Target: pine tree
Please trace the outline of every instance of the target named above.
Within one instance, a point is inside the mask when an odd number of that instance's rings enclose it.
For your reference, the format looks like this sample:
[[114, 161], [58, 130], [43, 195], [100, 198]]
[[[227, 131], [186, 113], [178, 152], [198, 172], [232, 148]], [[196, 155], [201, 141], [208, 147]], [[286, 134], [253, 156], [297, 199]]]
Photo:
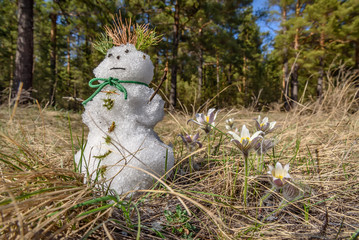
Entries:
[[33, 0], [18, 0], [18, 31], [17, 48], [15, 60], [15, 65], [14, 80], [12, 88], [12, 97], [16, 96], [19, 90], [20, 86], [22, 86], [24, 91], [31, 91], [32, 86], [33, 74], [32, 75], [33, 67], [33, 8], [34, 4]]

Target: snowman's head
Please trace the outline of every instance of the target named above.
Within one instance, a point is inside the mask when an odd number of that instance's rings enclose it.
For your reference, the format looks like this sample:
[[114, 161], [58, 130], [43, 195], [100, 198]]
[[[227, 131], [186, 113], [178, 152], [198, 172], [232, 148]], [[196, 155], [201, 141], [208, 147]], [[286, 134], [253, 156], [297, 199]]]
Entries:
[[140, 51], [136, 50], [135, 46], [131, 44], [125, 44], [120, 46], [116, 46], [109, 49], [105, 58], [93, 71], [96, 78], [107, 78], [111, 77], [126, 81], [135, 81], [142, 82], [148, 84], [152, 81], [153, 75], [153, 71], [154, 67], [148, 55]]

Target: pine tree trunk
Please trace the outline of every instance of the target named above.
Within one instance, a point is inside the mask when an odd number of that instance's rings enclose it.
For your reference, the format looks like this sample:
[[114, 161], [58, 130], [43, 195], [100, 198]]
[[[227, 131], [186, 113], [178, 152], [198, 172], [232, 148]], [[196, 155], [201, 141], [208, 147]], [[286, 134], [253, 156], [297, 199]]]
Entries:
[[[293, 108], [295, 108], [297, 104], [298, 100], [298, 75], [299, 65], [296, 61], [294, 64], [293, 71], [291, 75], [291, 101], [292, 99], [291, 106]], [[294, 40], [294, 49], [297, 54], [298, 54], [299, 46], [299, 28], [296, 28], [296, 32]], [[297, 18], [300, 17], [300, 0], [297, 0], [296, 7], [296, 16]]]
[[227, 84], [230, 85], [232, 84], [232, 64], [229, 64], [228, 71], [227, 80]]
[[[289, 80], [288, 61], [288, 50], [287, 45], [285, 42], [283, 45], [283, 95], [284, 107], [287, 112], [290, 108], [289, 95]], [[286, 35], [287, 29], [287, 28], [285, 25], [287, 17], [287, 12], [286, 5], [285, 5], [283, 6], [282, 7], [282, 26], [283, 35]]]
[[70, 38], [71, 37], [67, 36], [67, 70], [68, 84], [67, 82], [68, 87], [70, 87], [71, 79], [71, 67], [70, 63], [71, 57], [70, 40]]
[[197, 68], [198, 70], [198, 98], [199, 104], [201, 100], [201, 96], [203, 81], [203, 61], [204, 63], [203, 54], [203, 50], [200, 46], [199, 51], [199, 63]]
[[18, 89], [20, 85], [20, 82], [23, 82], [23, 91], [31, 91], [32, 86], [33, 74], [33, 10], [34, 0], [18, 0], [18, 30], [17, 49], [15, 59], [15, 65], [14, 80], [12, 88], [12, 98], [14, 98], [17, 94]]
[[318, 75], [317, 86], [317, 98], [319, 101], [320, 104], [322, 100], [323, 84], [324, 74], [323, 57], [320, 57], [319, 64], [320, 67], [318, 73], [319, 77]]
[[291, 75], [291, 107], [294, 108], [296, 107], [298, 100], [298, 72], [299, 66], [296, 62], [293, 69], [293, 73]]
[[[219, 60], [219, 56], [217, 51], [216, 53], [216, 92], [218, 95], [219, 91], [220, 77], [219, 75], [220, 71]], [[217, 99], [218, 101], [218, 98]]]
[[[320, 104], [322, 100], [323, 87], [324, 75], [324, 56], [322, 55], [319, 60], [319, 67], [317, 85], [317, 98], [319, 101]], [[324, 52], [324, 44], [325, 38], [324, 31], [322, 31], [320, 35], [320, 47]]]
[[57, 15], [56, 13], [52, 13], [50, 14], [51, 24], [51, 30], [50, 39], [51, 45], [50, 60], [51, 78], [52, 80], [50, 88], [50, 92], [49, 97], [50, 95], [49, 101], [51, 106], [54, 106], [56, 102], [56, 98], [55, 93], [56, 95], [57, 79], [57, 67], [56, 63], [57, 49], [57, 44], [56, 40], [57, 32], [57, 22], [56, 24], [57, 19]]
[[242, 81], [242, 92], [245, 93], [246, 91], [246, 83], [247, 67], [247, 59], [245, 55], [243, 57], [243, 61], [242, 74], [243, 72]]
[[179, 10], [180, 12], [179, 4], [180, 0], [177, 0], [175, 5], [174, 22], [173, 29], [174, 27], [173, 38], [173, 42], [172, 59], [171, 76], [170, 97], [170, 105], [171, 109], [174, 109], [176, 105], [177, 93], [177, 58], [180, 33], [179, 29], [180, 25], [179, 18]]

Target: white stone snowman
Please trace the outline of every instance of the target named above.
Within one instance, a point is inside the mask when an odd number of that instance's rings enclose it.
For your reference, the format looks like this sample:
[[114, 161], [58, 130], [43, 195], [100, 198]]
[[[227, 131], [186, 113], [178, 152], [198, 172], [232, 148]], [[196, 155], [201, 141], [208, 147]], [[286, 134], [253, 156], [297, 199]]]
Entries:
[[138, 50], [131, 44], [123, 44], [109, 49], [105, 58], [94, 70], [95, 77], [100, 79], [97, 84], [106, 83], [105, 79], [115, 78], [119, 80], [120, 89], [125, 88], [119, 91], [118, 87], [105, 84], [99, 93], [86, 103], [82, 121], [89, 127], [88, 140], [84, 150], [77, 153], [75, 159], [78, 166], [85, 175], [85, 182], [90, 179], [95, 180], [119, 194], [124, 194], [130, 191], [149, 188], [157, 181], [148, 174], [140, 170], [143, 169], [159, 177], [160, 177], [173, 167], [174, 159], [172, 148], [162, 142], [153, 129], [156, 124], [164, 118], [164, 102], [158, 94], [149, 102], [154, 91], [147, 86], [152, 80], [154, 67], [148, 55]]

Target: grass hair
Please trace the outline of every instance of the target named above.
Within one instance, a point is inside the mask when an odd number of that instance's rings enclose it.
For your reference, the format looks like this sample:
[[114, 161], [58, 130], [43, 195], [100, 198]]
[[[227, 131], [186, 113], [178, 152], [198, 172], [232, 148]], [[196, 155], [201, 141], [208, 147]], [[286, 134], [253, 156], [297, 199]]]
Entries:
[[105, 33], [100, 34], [97, 41], [93, 44], [94, 48], [104, 54], [106, 54], [107, 50], [114, 46], [118, 46], [128, 44], [133, 44], [137, 50], [142, 51], [146, 49], [151, 46], [157, 45], [161, 41], [162, 35], [156, 35], [155, 29], [151, 30], [150, 31], [149, 24], [132, 24], [131, 19], [123, 21], [122, 20], [121, 14], [117, 14], [112, 17], [113, 24], [104, 27]]

